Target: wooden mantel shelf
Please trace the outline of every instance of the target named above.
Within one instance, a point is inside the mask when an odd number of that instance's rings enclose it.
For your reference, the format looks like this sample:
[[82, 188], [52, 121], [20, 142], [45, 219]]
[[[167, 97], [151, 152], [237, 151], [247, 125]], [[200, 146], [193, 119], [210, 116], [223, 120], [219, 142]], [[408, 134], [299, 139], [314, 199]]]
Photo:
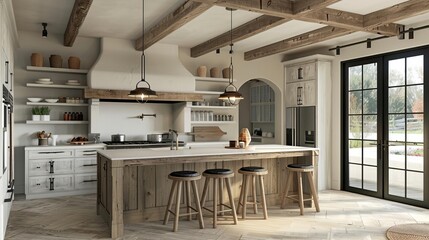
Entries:
[[[86, 88], [84, 91], [84, 98], [97, 99], [111, 100], [118, 101], [135, 101], [135, 98], [128, 96], [129, 90], [120, 90], [98, 89], [94, 89]], [[204, 101], [202, 94], [196, 93], [169, 92], [157, 92], [158, 96], [159, 97], [148, 100], [150, 102], [183, 102], [200, 101]]]

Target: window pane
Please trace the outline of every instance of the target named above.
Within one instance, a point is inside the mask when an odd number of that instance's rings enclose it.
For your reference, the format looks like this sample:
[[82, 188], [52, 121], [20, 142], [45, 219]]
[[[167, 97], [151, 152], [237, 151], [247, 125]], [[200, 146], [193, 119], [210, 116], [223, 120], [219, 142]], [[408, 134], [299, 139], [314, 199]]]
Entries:
[[364, 141], [363, 144], [364, 144], [363, 153], [363, 160], [364, 164], [370, 165], [377, 166], [377, 142], [375, 141]]
[[349, 186], [358, 188], [362, 188], [362, 167], [361, 165], [349, 164]]
[[399, 114], [395, 115], [390, 115], [389, 118], [389, 141], [405, 141], [405, 114]]
[[349, 114], [361, 114], [362, 112], [362, 91], [355, 91], [349, 93]]
[[389, 88], [388, 104], [389, 108], [389, 110], [388, 108], [389, 113], [404, 113], [405, 111], [405, 87], [397, 87], [393, 88]]
[[407, 172], [407, 198], [409, 198], [423, 201], [423, 188], [424, 184], [423, 177], [423, 173], [413, 172]]
[[363, 171], [364, 175], [363, 186], [364, 189], [372, 191], [377, 191], [377, 168], [375, 167], [364, 166]]
[[423, 114], [407, 114], [407, 141], [409, 142], [422, 143], [424, 140], [424, 136], [423, 132], [424, 128], [423, 121]]
[[424, 99], [423, 94], [424, 92], [423, 85], [418, 85], [414, 86], [408, 86], [407, 89], [407, 111], [408, 113], [413, 112], [423, 112], [423, 101]]
[[350, 67], [349, 70], [349, 90], [353, 90], [362, 89], [362, 66], [356, 66], [354, 67]]
[[407, 58], [407, 84], [410, 84], [423, 83], [423, 71], [424, 73], [423, 66], [423, 54], [419, 56], [411, 57]]
[[389, 86], [392, 86], [405, 85], [405, 59], [403, 58], [401, 59], [393, 60], [389, 61], [388, 66], [389, 64], [388, 68]]
[[407, 170], [423, 171], [424, 169], [424, 149], [423, 145], [419, 145], [409, 144], [407, 146]]
[[359, 140], [350, 140], [349, 143], [349, 162], [361, 164], [362, 162], [362, 142]]
[[389, 169], [389, 186], [388, 193], [391, 195], [405, 197], [405, 171], [401, 170], [399, 170]]
[[362, 137], [362, 116], [350, 116], [349, 119], [349, 138], [352, 139], [361, 139]]
[[363, 113], [366, 114], [376, 114], [377, 112], [377, 90], [366, 90], [364, 91], [363, 92]]
[[377, 63], [370, 63], [372, 64], [367, 64], [363, 66], [363, 88], [365, 89], [372, 88], [376, 88], [377, 86]]
[[389, 144], [394, 146], [389, 146], [389, 168], [394, 168], [405, 169], [405, 144], [394, 144], [396, 145], [391, 144]]
[[377, 140], [377, 115], [366, 115], [364, 116], [363, 117], [363, 137], [364, 139], [373, 140]]

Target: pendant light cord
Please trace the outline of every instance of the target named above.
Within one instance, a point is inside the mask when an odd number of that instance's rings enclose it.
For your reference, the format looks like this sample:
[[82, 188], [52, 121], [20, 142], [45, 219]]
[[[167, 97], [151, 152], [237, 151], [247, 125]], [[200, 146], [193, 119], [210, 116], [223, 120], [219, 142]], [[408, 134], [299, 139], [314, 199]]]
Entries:
[[144, 82], [145, 80], [145, 54], [144, 52], [145, 48], [144, 44], [145, 36], [145, 28], [144, 30], [145, 23], [144, 16], [145, 11], [145, 7], [144, 0], [142, 0], [143, 7], [142, 8], [142, 47], [141, 64], [141, 77]]
[[229, 52], [231, 56], [230, 57], [230, 64], [229, 68], [230, 68], [229, 80], [229, 84], [231, 84], [232, 86], [233, 80], [233, 56], [232, 58], [233, 52], [233, 42], [232, 25], [232, 14], [233, 10], [231, 8], [230, 11], [230, 50]]

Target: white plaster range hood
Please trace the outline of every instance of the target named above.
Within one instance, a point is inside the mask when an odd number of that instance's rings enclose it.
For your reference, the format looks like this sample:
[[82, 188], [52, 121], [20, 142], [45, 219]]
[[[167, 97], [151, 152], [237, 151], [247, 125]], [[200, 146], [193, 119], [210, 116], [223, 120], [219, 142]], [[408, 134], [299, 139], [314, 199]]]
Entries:
[[[127, 90], [133, 90], [136, 84], [141, 78], [141, 52], [134, 49], [134, 41], [122, 39], [106, 38], [101, 38], [101, 44], [100, 55], [88, 74], [88, 87], [94, 89]], [[177, 45], [162, 44], [158, 43], [145, 50], [146, 62], [146, 80], [150, 83], [152, 90], [163, 92], [181, 92], [190, 93], [195, 90], [195, 78], [180, 62], [178, 54], [179, 50]]]

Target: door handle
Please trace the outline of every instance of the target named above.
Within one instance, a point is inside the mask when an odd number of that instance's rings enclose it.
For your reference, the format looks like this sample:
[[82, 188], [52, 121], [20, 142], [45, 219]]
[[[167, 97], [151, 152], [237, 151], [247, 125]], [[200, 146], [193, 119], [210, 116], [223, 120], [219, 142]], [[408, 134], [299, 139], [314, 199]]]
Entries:
[[49, 178], [50, 182], [50, 190], [49, 188], [50, 191], [54, 190], [54, 178]]
[[83, 180], [83, 183], [93, 182], [97, 182], [97, 180]]
[[97, 166], [97, 164], [83, 164], [82, 166], [84, 167]]
[[56, 161], [49, 161], [50, 166], [50, 170], [49, 173], [54, 173], [54, 162]]

